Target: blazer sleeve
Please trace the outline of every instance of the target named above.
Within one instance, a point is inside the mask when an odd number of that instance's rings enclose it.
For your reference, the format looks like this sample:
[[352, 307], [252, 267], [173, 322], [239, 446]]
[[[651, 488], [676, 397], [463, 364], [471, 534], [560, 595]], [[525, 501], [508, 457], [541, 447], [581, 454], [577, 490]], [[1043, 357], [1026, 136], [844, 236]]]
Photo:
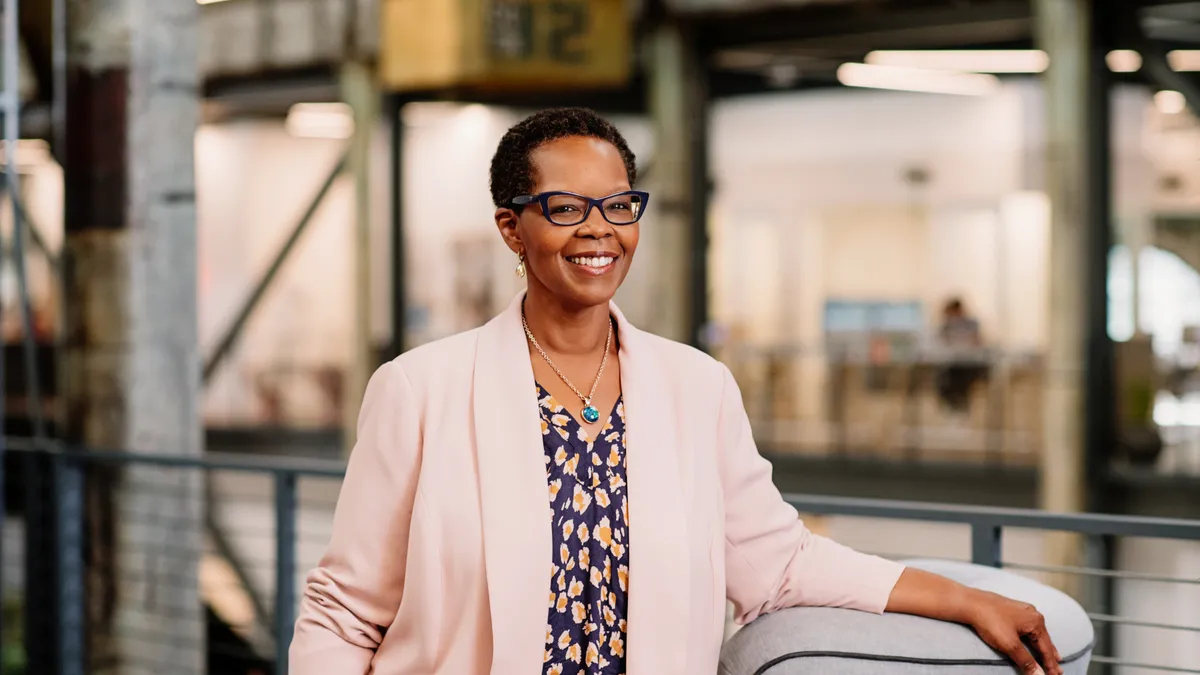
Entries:
[[355, 443], [335, 511], [330, 543], [318, 566], [308, 574], [289, 655], [290, 675], [366, 675], [384, 633], [397, 613], [403, 593], [410, 526], [415, 501], [421, 454], [420, 420], [409, 381], [396, 360], [379, 368], [369, 381], [360, 410]]
[[756, 448], [738, 386], [728, 368], [721, 366], [724, 383], [719, 423], [720, 461], [725, 512], [725, 550], [727, 597], [733, 602], [737, 623], [747, 623], [765, 613], [792, 606], [832, 606], [882, 613], [904, 567], [899, 563], [858, 552], [807, 530], [794, 507], [786, 503], [772, 480], [772, 467]]

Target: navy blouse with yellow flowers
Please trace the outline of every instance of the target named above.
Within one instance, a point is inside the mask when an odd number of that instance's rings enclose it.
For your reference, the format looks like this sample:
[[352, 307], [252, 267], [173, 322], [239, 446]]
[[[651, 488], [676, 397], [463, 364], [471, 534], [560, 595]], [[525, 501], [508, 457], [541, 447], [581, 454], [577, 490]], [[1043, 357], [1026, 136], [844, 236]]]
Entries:
[[547, 633], [543, 675], [623, 675], [625, 671], [626, 611], [628, 578], [628, 509], [626, 488], [625, 429], [623, 401], [619, 399], [597, 439], [592, 439], [572, 415], [539, 385], [538, 398], [552, 517], [554, 555], [550, 585]]

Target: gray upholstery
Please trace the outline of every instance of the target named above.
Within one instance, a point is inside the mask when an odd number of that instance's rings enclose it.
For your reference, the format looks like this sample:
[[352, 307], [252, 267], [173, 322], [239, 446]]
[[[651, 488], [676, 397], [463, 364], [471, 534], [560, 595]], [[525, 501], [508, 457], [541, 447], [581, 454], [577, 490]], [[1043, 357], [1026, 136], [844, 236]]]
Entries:
[[[726, 644], [721, 654], [720, 675], [1004, 675], [1017, 672], [1005, 659], [989, 648], [968, 627], [911, 616], [892, 614], [878, 615], [850, 610], [827, 608], [792, 608], [764, 616], [738, 631]], [[1050, 634], [1063, 657], [1065, 675], [1086, 675], [1094, 636], [1092, 623], [1077, 602], [1059, 591], [1013, 573], [987, 567], [945, 561], [915, 560], [906, 563], [953, 579], [961, 583], [1033, 604], [1044, 614]]]

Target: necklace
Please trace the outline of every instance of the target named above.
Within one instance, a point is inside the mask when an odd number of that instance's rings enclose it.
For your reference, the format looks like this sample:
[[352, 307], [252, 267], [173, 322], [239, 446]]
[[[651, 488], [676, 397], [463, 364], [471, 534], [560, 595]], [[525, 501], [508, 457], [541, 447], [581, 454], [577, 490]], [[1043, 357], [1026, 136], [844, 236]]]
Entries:
[[528, 326], [523, 308], [522, 309], [522, 325], [529, 341], [565, 384], [580, 398], [584, 405], [582, 416], [585, 421], [590, 424], [596, 423], [600, 417], [600, 411], [591, 404], [593, 397], [604, 370], [611, 343], [613, 332], [611, 319], [608, 325], [608, 330], [604, 352], [598, 372], [594, 380], [590, 391], [586, 396], [562, 373], [549, 356], [541, 347]]

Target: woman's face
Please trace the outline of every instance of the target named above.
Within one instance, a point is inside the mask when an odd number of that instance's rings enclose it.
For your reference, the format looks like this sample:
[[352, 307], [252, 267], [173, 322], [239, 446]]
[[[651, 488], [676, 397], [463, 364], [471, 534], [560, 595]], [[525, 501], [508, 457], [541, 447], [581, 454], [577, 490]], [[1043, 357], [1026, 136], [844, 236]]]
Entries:
[[[613, 225], [607, 221], [599, 208], [592, 208], [586, 220], [576, 225], [564, 226], [551, 223], [536, 202], [523, 207], [519, 214], [508, 208], [498, 209], [495, 216], [497, 224], [509, 247], [516, 253], [524, 253], [530, 292], [545, 291], [568, 307], [585, 308], [608, 303], [627, 275], [639, 238], [639, 223]], [[554, 191], [566, 191], [593, 198], [600, 198], [631, 189], [623, 160], [613, 144], [593, 137], [568, 137], [545, 143], [531, 154], [535, 180], [533, 194]]]

